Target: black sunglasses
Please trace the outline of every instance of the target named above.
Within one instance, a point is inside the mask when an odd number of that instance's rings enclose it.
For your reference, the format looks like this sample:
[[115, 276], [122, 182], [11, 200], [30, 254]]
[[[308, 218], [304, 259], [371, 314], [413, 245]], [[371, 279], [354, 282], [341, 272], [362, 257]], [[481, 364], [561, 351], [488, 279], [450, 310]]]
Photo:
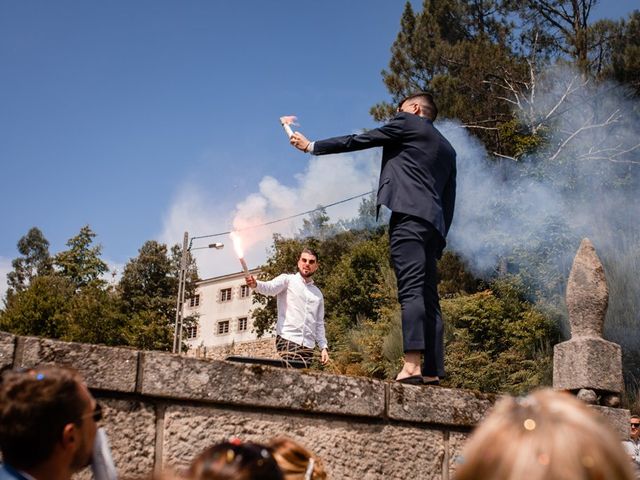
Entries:
[[632, 423], [629, 425], [633, 428], [640, 428], [640, 423]]
[[96, 402], [95, 408], [94, 408], [93, 412], [83, 415], [82, 419], [83, 418], [91, 417], [96, 423], [102, 420], [103, 418], [103, 410], [101, 404]]

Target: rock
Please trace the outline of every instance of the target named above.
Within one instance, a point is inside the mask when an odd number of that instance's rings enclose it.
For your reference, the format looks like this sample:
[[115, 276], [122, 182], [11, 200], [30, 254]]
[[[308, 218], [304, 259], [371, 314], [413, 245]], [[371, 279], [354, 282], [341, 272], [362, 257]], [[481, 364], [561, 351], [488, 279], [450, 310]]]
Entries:
[[597, 404], [598, 398], [598, 397], [595, 391], [590, 389], [582, 389], [577, 393], [577, 398], [588, 404], [593, 405]]

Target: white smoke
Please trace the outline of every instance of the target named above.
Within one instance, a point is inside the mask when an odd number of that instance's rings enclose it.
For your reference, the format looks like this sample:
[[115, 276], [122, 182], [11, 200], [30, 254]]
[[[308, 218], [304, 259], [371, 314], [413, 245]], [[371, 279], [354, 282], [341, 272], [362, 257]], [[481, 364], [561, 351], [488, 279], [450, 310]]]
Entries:
[[[165, 218], [161, 241], [170, 245], [182, 242], [183, 231], [188, 231], [191, 237], [238, 230], [241, 237], [246, 260], [250, 268], [259, 267], [266, 259], [275, 233], [288, 237], [296, 235], [305, 216], [276, 221], [370, 191], [376, 183], [380, 165], [379, 149], [347, 154], [310, 157], [306, 168], [297, 174], [293, 185], [285, 185], [271, 176], [265, 176], [259, 183], [256, 190], [237, 203], [232, 213], [216, 206], [215, 199], [194, 185], [185, 185], [178, 194]], [[201, 279], [240, 271], [240, 266], [228, 235], [193, 240], [192, 246]], [[326, 209], [332, 221], [347, 220], [356, 217], [360, 203], [359, 198]], [[214, 242], [225, 243], [225, 250], [219, 251], [198, 248]], [[257, 228], [253, 227], [274, 221], [278, 222]]]
[[452, 143], [458, 154], [458, 182], [456, 210], [448, 241], [451, 249], [462, 255], [477, 274], [492, 275], [500, 262], [507, 262], [509, 271], [529, 273], [533, 294], [547, 288], [561, 298], [573, 258], [582, 238], [590, 237], [604, 265], [610, 290], [609, 331], [621, 342], [620, 325], [637, 327], [640, 311], [640, 285], [634, 272], [640, 265], [637, 253], [640, 249], [640, 144], [640, 126], [633, 104], [622, 87], [611, 83], [600, 84], [578, 83], [576, 72], [560, 68], [553, 71], [540, 86], [533, 109], [522, 118], [531, 124], [553, 111], [542, 131], [545, 135], [545, 144], [532, 156], [520, 161], [490, 159], [482, 145], [456, 122], [446, 121], [438, 124], [441, 131]]

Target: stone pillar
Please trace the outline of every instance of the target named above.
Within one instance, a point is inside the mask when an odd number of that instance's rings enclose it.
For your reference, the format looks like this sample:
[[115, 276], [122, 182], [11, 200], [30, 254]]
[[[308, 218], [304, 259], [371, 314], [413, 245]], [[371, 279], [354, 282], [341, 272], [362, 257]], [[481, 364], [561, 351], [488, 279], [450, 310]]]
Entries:
[[608, 305], [608, 289], [603, 266], [591, 242], [584, 238], [574, 260], [568, 281], [566, 297], [571, 333], [571, 339], [554, 346], [553, 388], [560, 390], [568, 390], [577, 394], [579, 398], [590, 404], [618, 407], [623, 386], [621, 347], [602, 338], [605, 315]]

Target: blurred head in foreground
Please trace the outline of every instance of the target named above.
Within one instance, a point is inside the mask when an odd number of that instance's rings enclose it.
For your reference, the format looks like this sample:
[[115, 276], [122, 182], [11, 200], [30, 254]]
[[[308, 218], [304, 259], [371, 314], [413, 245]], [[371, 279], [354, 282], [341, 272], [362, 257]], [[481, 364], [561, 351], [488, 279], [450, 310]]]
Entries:
[[457, 470], [455, 480], [603, 480], [607, 479], [630, 480], [635, 479], [630, 461], [622, 448], [620, 440], [602, 417], [570, 394], [544, 389], [523, 398], [504, 397], [496, 405], [492, 412], [477, 428], [464, 448], [462, 463]]
[[244, 443], [237, 440], [233, 440], [215, 445], [204, 450], [193, 462], [188, 473], [188, 478], [192, 480], [283, 480], [283, 476], [281, 471], [273, 457], [269, 448], [260, 444], [250, 443]]
[[269, 444], [273, 452], [273, 455], [281, 469], [284, 475], [285, 480], [325, 480], [327, 477], [322, 461], [311, 452], [301, 445], [291, 439], [284, 437], [280, 437], [272, 440]]

